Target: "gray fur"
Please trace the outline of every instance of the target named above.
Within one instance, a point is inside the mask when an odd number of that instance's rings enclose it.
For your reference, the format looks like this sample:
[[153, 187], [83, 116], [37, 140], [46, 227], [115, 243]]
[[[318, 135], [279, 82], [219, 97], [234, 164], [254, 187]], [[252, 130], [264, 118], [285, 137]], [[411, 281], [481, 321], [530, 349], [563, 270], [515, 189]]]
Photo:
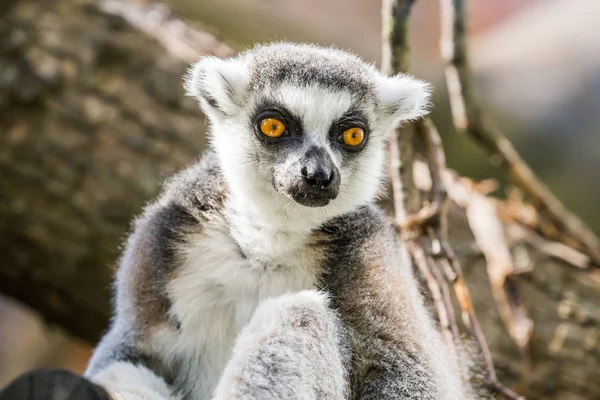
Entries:
[[[386, 133], [401, 119], [419, 115], [428, 95], [426, 86], [408, 77], [384, 77], [354, 56], [338, 50], [281, 44], [258, 47], [230, 60], [204, 59], [191, 69], [185, 88], [198, 99], [211, 120], [211, 148], [198, 162], [169, 180], [159, 198], [137, 219], [120, 264], [116, 287], [115, 315], [112, 326], [95, 351], [86, 374], [122, 399], [256, 400], [261, 399], [467, 399], [467, 393], [424, 306], [403, 244], [399, 242], [386, 217], [372, 205], [382, 177]], [[277, 140], [266, 140], [256, 129], [257, 114], [275, 108], [290, 126], [288, 134]], [[323, 188], [303, 185], [302, 178], [308, 167], [335, 175], [336, 194], [323, 201]], [[340, 131], [358, 124], [367, 131], [367, 141], [359, 150], [349, 151], [336, 142]]]
[[439, 390], [441, 386], [431, 359], [422, 346], [430, 333], [421, 331], [428, 317], [416, 292], [410, 266], [399, 252], [401, 245], [387, 219], [380, 211], [371, 206], [363, 206], [354, 212], [328, 222], [323, 228], [324, 236], [328, 249], [323, 283], [333, 295], [331, 304], [338, 309], [344, 322], [350, 329], [356, 359], [352, 377], [356, 399], [439, 399], [443, 397]]
[[[350, 91], [360, 97], [375, 98], [373, 82], [371, 78], [372, 71], [370, 67], [357, 57], [346, 52], [332, 48], [322, 48], [309, 44], [292, 46], [287, 43], [279, 43], [255, 48], [250, 51], [252, 61], [250, 65], [251, 76], [250, 85], [251, 90], [260, 90], [286, 82], [295, 84], [299, 86], [306, 86], [317, 83], [331, 90], [345, 90]], [[297, 55], [299, 51], [303, 51], [303, 56], [300, 60]]]
[[260, 305], [252, 319], [242, 332], [234, 350], [234, 354], [225, 371], [216, 391], [216, 397], [224, 399], [270, 400], [302, 398], [342, 400], [348, 397], [348, 375], [350, 356], [347, 334], [336, 312], [331, 309], [325, 296], [313, 291], [305, 291], [268, 300]]

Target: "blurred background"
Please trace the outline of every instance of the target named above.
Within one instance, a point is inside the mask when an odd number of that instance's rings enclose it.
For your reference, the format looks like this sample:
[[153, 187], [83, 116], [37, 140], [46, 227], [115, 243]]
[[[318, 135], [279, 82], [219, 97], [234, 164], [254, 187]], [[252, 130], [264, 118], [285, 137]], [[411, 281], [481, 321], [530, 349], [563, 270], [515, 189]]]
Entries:
[[[0, 388], [23, 371], [39, 366], [60, 366], [82, 373], [90, 353], [90, 344], [107, 321], [106, 301], [112, 271], [131, 219], [156, 192], [162, 179], [193, 160], [205, 145], [203, 117], [190, 99], [185, 99], [179, 84], [187, 62], [208, 51], [222, 56], [259, 42], [277, 40], [310, 41], [349, 49], [378, 65], [381, 51], [381, 1], [372, 0], [170, 0], [160, 4], [139, 0], [47, 0], [43, 8], [34, 0], [11, 0], [0, 6], [0, 260], [0, 298]], [[600, 234], [600, 0], [471, 0], [468, 9], [470, 50], [479, 98], [531, 166], [565, 204]], [[449, 166], [464, 175], [478, 179], [493, 177], [503, 182], [502, 170], [491, 165], [487, 155], [465, 138], [453, 132], [439, 52], [439, 6], [437, 1], [419, 0], [413, 8], [410, 30], [412, 53], [411, 70], [417, 76], [432, 82], [435, 88], [433, 117], [443, 136]], [[170, 42], [171, 35], [189, 34], [182, 22], [187, 23], [205, 47], [182, 47]], [[166, 27], [160, 23], [171, 17], [182, 20]], [[13, 299], [17, 297], [34, 306], [41, 314]], [[122, 5], [130, 2], [139, 13]], [[100, 295], [90, 288], [103, 287]]]

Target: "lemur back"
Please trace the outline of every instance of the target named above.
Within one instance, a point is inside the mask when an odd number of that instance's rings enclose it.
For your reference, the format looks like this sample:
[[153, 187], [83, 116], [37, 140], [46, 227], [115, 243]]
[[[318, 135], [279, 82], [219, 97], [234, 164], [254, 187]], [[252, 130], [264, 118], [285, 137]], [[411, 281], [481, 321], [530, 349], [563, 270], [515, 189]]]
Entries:
[[392, 399], [465, 399], [468, 395], [425, 308], [405, 250], [385, 216], [372, 204], [381, 186], [386, 133], [400, 121], [423, 114], [427, 100], [427, 85], [407, 76], [385, 77], [356, 57], [338, 50], [282, 43], [258, 47], [229, 60], [203, 58], [189, 70], [186, 86], [189, 94], [197, 98], [211, 122], [211, 147], [198, 162], [169, 180], [159, 198], [144, 210], [127, 242], [116, 279], [115, 315], [111, 328], [96, 349], [86, 374], [118, 398], [129, 399]]

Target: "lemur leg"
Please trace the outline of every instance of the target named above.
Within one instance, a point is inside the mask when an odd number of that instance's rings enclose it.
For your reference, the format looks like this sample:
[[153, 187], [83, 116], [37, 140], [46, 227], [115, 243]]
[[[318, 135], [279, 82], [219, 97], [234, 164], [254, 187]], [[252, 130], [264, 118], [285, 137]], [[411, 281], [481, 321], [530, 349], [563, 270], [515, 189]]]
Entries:
[[119, 361], [110, 365], [97, 374], [89, 378], [95, 383], [103, 387], [114, 400], [179, 400], [180, 397], [173, 395], [165, 381], [147, 368], [141, 365], [136, 365], [132, 363], [123, 361]]
[[104, 388], [110, 395], [113, 400], [176, 400], [180, 399], [161, 376], [153, 371], [160, 369], [160, 362], [138, 350], [123, 330], [113, 327], [99, 344], [84, 374], [85, 377]]
[[346, 347], [347, 342], [344, 331], [336, 312], [329, 308], [329, 301], [326, 295], [317, 291], [304, 291], [286, 295], [264, 301], [259, 306], [250, 321], [240, 334], [235, 345], [232, 357], [226, 367], [215, 392], [214, 400], [239, 400], [322, 399], [341, 400], [346, 398], [348, 389], [346, 368], [349, 351]]

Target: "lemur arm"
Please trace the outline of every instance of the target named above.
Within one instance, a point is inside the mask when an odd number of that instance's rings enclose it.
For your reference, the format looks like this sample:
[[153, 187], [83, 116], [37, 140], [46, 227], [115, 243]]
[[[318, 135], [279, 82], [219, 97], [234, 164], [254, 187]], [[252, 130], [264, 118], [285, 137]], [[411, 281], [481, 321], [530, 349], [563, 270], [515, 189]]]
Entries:
[[333, 302], [349, 331], [355, 357], [352, 384], [354, 398], [363, 400], [408, 399], [434, 400], [445, 399], [465, 399], [461, 393], [461, 384], [447, 368], [453, 362], [444, 358], [447, 353], [444, 345], [424, 305], [403, 244], [396, 239], [395, 233], [383, 215], [372, 207], [363, 207], [356, 212], [340, 219], [325, 227], [324, 232], [330, 243], [324, 284], [333, 294]]
[[176, 329], [176, 322], [169, 318], [169, 301], [165, 293], [166, 278], [173, 258], [172, 250], [177, 238], [176, 233], [192, 221], [190, 217], [179, 205], [168, 202], [162, 203], [160, 201], [149, 206], [136, 222], [134, 231], [129, 238], [117, 274], [116, 283], [115, 314], [109, 331], [103, 338], [95, 350], [84, 375], [106, 389], [115, 400], [176, 400], [180, 398], [168, 384], [172, 379], [172, 373], [163, 361], [162, 357], [152, 347], [150, 343], [152, 332], [158, 329]]
[[107, 360], [107, 364], [101, 368], [96, 370], [87, 371], [85, 375], [86, 377], [104, 388], [114, 400], [179, 400], [180, 396], [176, 395], [171, 389], [164, 379], [148, 368], [142, 363], [136, 362], [132, 360], [120, 361], [115, 359], [111, 360]]
[[184, 239], [183, 234], [201, 228], [203, 222], [199, 211], [208, 211], [221, 205], [217, 192], [222, 188], [201, 172], [206, 171], [213, 173], [215, 159], [210, 154], [199, 163], [179, 173], [169, 180], [163, 192], [155, 202], [147, 206], [141, 216], [136, 219], [133, 231], [127, 241], [116, 276], [115, 314], [109, 331], [103, 338], [95, 350], [85, 375], [107, 389], [116, 400], [172, 400], [180, 398], [168, 383], [174, 380], [174, 367], [165, 363], [165, 355], [152, 344], [152, 337], [158, 331], [178, 332], [178, 322], [170, 313], [171, 302], [167, 293], [168, 279], [177, 265], [177, 249]]
[[312, 399], [347, 400], [348, 384], [347, 376], [349, 353], [347, 338], [338, 316], [329, 306], [329, 300], [323, 293], [311, 290], [284, 295], [263, 301], [258, 307], [251, 320], [242, 331], [237, 341], [231, 358], [222, 375], [213, 400], [257, 400]]

